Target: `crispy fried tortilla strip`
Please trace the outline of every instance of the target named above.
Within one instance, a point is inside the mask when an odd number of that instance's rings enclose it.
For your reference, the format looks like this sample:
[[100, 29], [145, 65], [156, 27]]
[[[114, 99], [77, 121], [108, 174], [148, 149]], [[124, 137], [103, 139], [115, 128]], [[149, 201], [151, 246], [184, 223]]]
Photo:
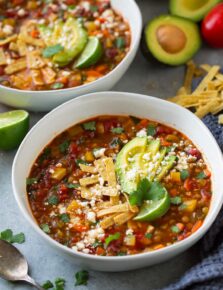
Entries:
[[140, 210], [139, 209], [136, 205], [131, 205], [129, 201], [128, 195], [125, 193], [123, 193], [126, 200], [128, 204], [129, 208], [131, 212], [136, 213]]
[[88, 186], [93, 184], [98, 183], [99, 179], [99, 176], [97, 175], [89, 177], [87, 177], [83, 178], [79, 180], [81, 186]]
[[82, 186], [81, 189], [81, 197], [85, 199], [91, 200], [94, 199], [96, 200], [100, 200], [102, 196], [100, 191], [96, 190], [94, 186], [92, 187], [88, 187]]
[[18, 39], [23, 41], [27, 44], [39, 47], [44, 47], [45, 45], [43, 40], [41, 39], [34, 38], [27, 34], [29, 33], [25, 32], [21, 31], [21, 32], [18, 37]]
[[16, 60], [15, 61], [7, 66], [6, 65], [5, 72], [7, 74], [12, 74], [18, 71], [25, 69], [27, 66], [26, 60], [25, 58], [21, 58]]
[[95, 167], [83, 164], [79, 164], [80, 168], [83, 172], [92, 173], [92, 174], [97, 173], [97, 169]]
[[122, 213], [114, 217], [115, 224], [120, 225], [124, 224], [125, 223], [129, 220], [134, 216], [135, 216], [135, 213], [129, 212], [126, 212]]
[[108, 208], [112, 206], [111, 202], [109, 201], [104, 201], [106, 202], [101, 202], [97, 203], [97, 208], [100, 209]]
[[117, 185], [116, 177], [115, 173], [115, 169], [114, 164], [112, 158], [106, 158], [104, 159], [106, 172], [107, 177], [106, 179], [108, 183], [108, 185], [112, 187], [116, 187]]
[[19, 39], [17, 41], [17, 45], [18, 51], [20, 56], [25, 56], [27, 52], [27, 48], [26, 44], [23, 40]]
[[102, 177], [106, 182], [107, 178], [105, 167], [104, 158], [102, 159], [98, 159], [94, 161], [94, 164], [101, 177]]
[[1, 40], [0, 41], [0, 46], [2, 46], [17, 39], [17, 34], [15, 34], [13, 35], [8, 37], [8, 38]]
[[194, 73], [196, 67], [193, 61], [192, 60], [187, 63], [187, 70], [184, 82], [184, 87], [187, 94], [190, 94], [191, 92], [191, 87], [194, 74]]
[[33, 83], [38, 86], [39, 85], [44, 85], [44, 81], [40, 70], [35, 69], [31, 69], [30, 72], [32, 79]]
[[203, 117], [210, 112], [214, 111], [215, 109], [219, 104], [217, 100], [213, 100], [215, 101], [212, 101], [203, 106], [201, 106], [197, 109], [196, 114], [199, 118], [202, 118]]
[[110, 202], [112, 205], [116, 205], [119, 204], [119, 199], [120, 201], [119, 195], [115, 196], [111, 196], [110, 198]]
[[7, 64], [6, 59], [6, 57], [3, 49], [1, 47], [0, 49], [0, 65], [4, 65]]
[[187, 93], [186, 89], [183, 85], [177, 92], [176, 96], [186, 95]]
[[28, 52], [27, 50], [27, 63], [29, 68], [34, 69], [39, 69], [45, 66], [45, 62], [43, 58], [40, 56], [40, 52], [38, 51], [30, 51]]
[[109, 187], [103, 186], [100, 187], [100, 188], [102, 195], [106, 196], [115, 197], [119, 194], [117, 189], [113, 187], [107, 186]]
[[44, 82], [47, 84], [51, 84], [55, 82], [56, 74], [56, 73], [52, 68], [48, 67], [45, 67], [41, 69], [42, 74], [44, 79]]
[[18, 51], [18, 47], [16, 42], [10, 42], [9, 47], [10, 50], [18, 52], [16, 51]]
[[100, 217], [114, 213], [121, 212], [125, 212], [129, 210], [128, 203], [124, 203], [124, 204], [115, 205], [109, 208], [103, 209], [99, 211], [98, 210], [97, 217]]
[[100, 220], [100, 226], [104, 229], [106, 229], [113, 225], [115, 223], [114, 218], [116, 215], [117, 217], [117, 213], [116, 213], [112, 215], [104, 218], [101, 222]]
[[194, 95], [198, 94], [203, 91], [207, 88], [207, 84], [215, 77], [218, 72], [220, 68], [220, 67], [216, 65], [217, 66], [212, 66], [208, 73], [203, 79], [196, 89], [195, 90], [192, 95]]

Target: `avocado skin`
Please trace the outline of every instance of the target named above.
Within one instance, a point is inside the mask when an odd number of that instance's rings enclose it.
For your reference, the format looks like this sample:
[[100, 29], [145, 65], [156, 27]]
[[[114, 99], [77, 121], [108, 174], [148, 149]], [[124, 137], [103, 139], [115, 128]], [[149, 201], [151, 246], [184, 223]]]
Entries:
[[[156, 17], [150, 21], [145, 25], [143, 30], [142, 37], [140, 45], [142, 53], [147, 60], [152, 62], [157, 65], [157, 63], [161, 63], [170, 66], [177, 66], [185, 64], [189, 60], [194, 56], [201, 47], [202, 43], [201, 38], [198, 27], [195, 23], [190, 21], [187, 19], [181, 17], [168, 15], [161, 15]], [[194, 32], [193, 35], [196, 40], [188, 40], [192, 42], [191, 43], [195, 42], [194, 46], [189, 52], [186, 50], [184, 55], [181, 51], [182, 58], [176, 61], [175, 54], [169, 53], [169, 59], [162, 57], [162, 54], [155, 50], [153, 51], [149, 47], [148, 42], [150, 41], [148, 35], [146, 35], [146, 30], [153, 25], [155, 26], [157, 22], [160, 22], [160, 26], [164, 23], [175, 25], [180, 28], [183, 27], [183, 23], [185, 23], [185, 26], [191, 25], [190, 30]], [[159, 49], [166, 53], [162, 48], [157, 41], [157, 49]], [[166, 21], [167, 17], [169, 20], [170, 18], [172, 23]], [[186, 36], [187, 38], [187, 34], [185, 32]]]

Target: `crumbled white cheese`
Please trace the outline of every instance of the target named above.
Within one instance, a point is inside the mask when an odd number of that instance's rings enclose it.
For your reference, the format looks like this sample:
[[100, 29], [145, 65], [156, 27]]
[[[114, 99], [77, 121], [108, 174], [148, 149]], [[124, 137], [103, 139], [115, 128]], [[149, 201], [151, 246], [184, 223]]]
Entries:
[[99, 158], [103, 156], [104, 156], [104, 151], [105, 153], [106, 148], [100, 148], [93, 150], [93, 154], [95, 158]]
[[135, 167], [131, 169], [132, 170], [127, 171], [126, 175], [126, 179], [129, 180], [134, 180], [137, 174], [137, 168]]
[[24, 9], [19, 9], [17, 13], [19, 16], [24, 16], [26, 13]]
[[85, 246], [84, 242], [80, 241], [81, 242], [77, 242], [76, 245], [78, 250], [82, 250], [86, 247]]
[[127, 229], [126, 231], [126, 235], [132, 235], [133, 234], [133, 230], [131, 229]]
[[87, 248], [86, 248], [82, 250], [82, 252], [87, 254], [91, 251]]
[[148, 152], [143, 155], [143, 159], [149, 161], [151, 158], [151, 152]]
[[66, 213], [66, 207], [65, 207], [62, 205], [58, 205], [59, 213], [62, 214]]
[[6, 33], [4, 34], [9, 35], [13, 33], [13, 27], [10, 25], [4, 25], [3, 30], [2, 28], [3, 33]]
[[86, 217], [88, 221], [92, 222], [93, 223], [97, 222], [96, 221], [96, 214], [93, 212], [88, 212]]
[[147, 135], [146, 129], [141, 129], [141, 130], [137, 132], [136, 136], [139, 137], [146, 137]]

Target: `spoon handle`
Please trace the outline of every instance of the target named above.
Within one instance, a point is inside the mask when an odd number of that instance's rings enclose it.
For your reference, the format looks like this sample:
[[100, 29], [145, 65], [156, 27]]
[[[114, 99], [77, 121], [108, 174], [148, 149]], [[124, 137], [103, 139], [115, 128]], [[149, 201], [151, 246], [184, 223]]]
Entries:
[[22, 280], [33, 286], [37, 289], [40, 290], [44, 290], [44, 288], [43, 288], [36, 282], [35, 281], [35, 280], [28, 275], [26, 275]]

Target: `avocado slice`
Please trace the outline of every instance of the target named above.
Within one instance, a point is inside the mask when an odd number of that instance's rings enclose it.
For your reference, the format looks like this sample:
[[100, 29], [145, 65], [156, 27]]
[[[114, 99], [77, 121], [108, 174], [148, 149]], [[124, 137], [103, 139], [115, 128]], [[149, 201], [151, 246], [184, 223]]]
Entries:
[[88, 37], [87, 32], [82, 26], [75, 18], [70, 17], [64, 22], [60, 20], [56, 22], [53, 29], [45, 26], [39, 26], [40, 33], [45, 42], [47, 46], [52, 46], [57, 44], [61, 44], [64, 49], [53, 56], [53, 62], [60, 66], [64, 66], [68, 64], [77, 56], [82, 52], [85, 47], [87, 43]]
[[166, 15], [162, 15], [154, 19], [145, 26], [144, 33], [144, 49], [147, 54], [151, 53], [157, 60], [163, 63], [174, 66], [186, 63], [190, 59], [194, 56], [194, 55], [199, 49], [201, 45], [201, 39], [198, 26], [194, 23], [186, 19], [175, 16]]
[[[139, 177], [138, 171], [138, 167], [136, 165], [136, 161], [139, 157], [141, 152], [142, 153], [146, 151], [145, 150], [147, 143], [147, 137], [136, 137], [129, 142], [122, 148], [117, 157], [115, 167], [116, 173], [118, 177], [123, 191], [130, 194], [132, 192], [136, 189]], [[135, 160], [130, 162], [131, 158]]]
[[198, 22], [202, 20], [215, 5], [221, 2], [221, 0], [185, 0], [170, 0], [169, 9], [171, 14], [174, 15], [189, 19], [193, 21]]
[[159, 174], [156, 175], [155, 178], [156, 181], [160, 181], [169, 171], [173, 166], [176, 159], [176, 156], [169, 156], [168, 160], [166, 160], [166, 165], [163, 166]]

